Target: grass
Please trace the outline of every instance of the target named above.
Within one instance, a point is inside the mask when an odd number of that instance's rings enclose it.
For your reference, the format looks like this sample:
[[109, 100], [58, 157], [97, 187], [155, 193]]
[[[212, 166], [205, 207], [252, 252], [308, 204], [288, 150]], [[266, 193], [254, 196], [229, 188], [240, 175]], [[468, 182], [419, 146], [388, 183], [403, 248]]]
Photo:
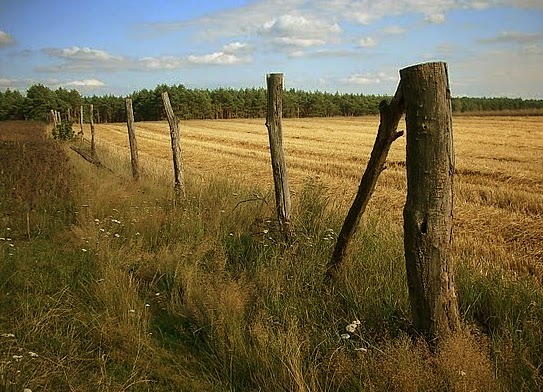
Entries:
[[[406, 285], [401, 226], [395, 221], [402, 187], [397, 176], [402, 166], [394, 163], [385, 175], [358, 232], [338, 281], [331, 287], [323, 285], [324, 270], [348, 205], [336, 191], [362, 168], [357, 160], [351, 175], [329, 143], [317, 148], [318, 158], [332, 157], [324, 172], [302, 177], [294, 171], [293, 243], [286, 247], [275, 224], [273, 196], [259, 168], [259, 155], [250, 149], [238, 153], [256, 158], [244, 182], [236, 176], [235, 157], [223, 152], [218, 156], [231, 172], [228, 178], [214, 166], [215, 152], [224, 146], [213, 138], [211, 150], [184, 150], [187, 161], [187, 201], [175, 208], [172, 203], [173, 188], [160, 155], [167, 152], [152, 133], [139, 140], [144, 174], [141, 182], [132, 183], [127, 152], [116, 147], [117, 134], [113, 125], [108, 135], [98, 126], [98, 156], [113, 172], [90, 165], [70, 150], [50, 142], [24, 143], [36, 158], [41, 150], [51, 156], [50, 170], [43, 170], [48, 159], [23, 159], [20, 142], [15, 152], [0, 146], [0, 156], [10, 162], [14, 170], [2, 172], [0, 191], [5, 201], [24, 172], [28, 186], [19, 192], [17, 204], [1, 204], [4, 232], [18, 233], [1, 243], [0, 300], [0, 389], [8, 390], [184, 391], [285, 391], [432, 390], [453, 391], [476, 390], [539, 390], [543, 385], [542, 367], [543, 325], [543, 294], [538, 272], [527, 267], [537, 264], [541, 199], [532, 191], [540, 177], [525, 164], [514, 166], [522, 175], [512, 176], [511, 186], [480, 197], [477, 180], [494, 181], [492, 177], [465, 173], [472, 181], [460, 180], [458, 238], [455, 243], [456, 278], [464, 331], [442, 342], [434, 352], [412, 331]], [[219, 122], [239, 142], [244, 138], [235, 134], [246, 122]], [[219, 137], [216, 122], [189, 123], [210, 131], [209, 138]], [[493, 174], [473, 160], [472, 168], [464, 157], [465, 169]], [[458, 142], [459, 158], [472, 150]], [[325, 143], [324, 134], [314, 133], [314, 144]], [[361, 321], [345, 339], [346, 328], [356, 320]], [[29, 205], [34, 205], [35, 217], [25, 219]], [[339, 167], [346, 176], [330, 182]], [[36, 199], [34, 190], [51, 189]], [[529, 144], [530, 138], [513, 139]], [[488, 225], [504, 217], [500, 225]], [[317, 128], [326, 124], [314, 119]], [[138, 124], [146, 129], [156, 124]], [[310, 158], [300, 159], [312, 166]]]

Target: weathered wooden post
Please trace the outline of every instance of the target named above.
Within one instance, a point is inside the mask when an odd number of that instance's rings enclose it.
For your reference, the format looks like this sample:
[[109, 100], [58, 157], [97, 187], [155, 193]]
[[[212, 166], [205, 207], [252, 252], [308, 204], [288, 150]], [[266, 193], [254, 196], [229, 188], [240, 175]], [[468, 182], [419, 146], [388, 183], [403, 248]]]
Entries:
[[166, 113], [170, 129], [171, 143], [173, 157], [174, 177], [174, 188], [176, 199], [185, 198], [185, 191], [184, 180], [181, 156], [180, 137], [178, 120], [173, 111], [169, 98], [168, 92], [164, 91], [161, 95]]
[[54, 128], [58, 125], [56, 113], [56, 111], [52, 109], [51, 108], [50, 112]]
[[61, 124], [62, 122], [61, 115], [59, 111], [55, 111], [56, 114], [57, 124]]
[[279, 223], [287, 241], [290, 235], [290, 231], [289, 224], [291, 212], [291, 204], [286, 165], [282, 139], [282, 103], [283, 81], [283, 74], [267, 74], [267, 112], [266, 125], [268, 132], [270, 145], [271, 159], [274, 181], [276, 206]]
[[452, 124], [451, 95], [449, 87], [447, 67], [445, 63], [437, 62], [411, 66], [400, 71], [402, 88], [406, 112], [407, 156], [407, 198], [404, 210], [404, 244], [409, 294], [414, 325], [417, 331], [432, 341], [460, 328], [460, 320], [451, 262], [451, 248], [453, 213], [453, 190], [454, 156]]
[[95, 144], [95, 135], [94, 118], [93, 120], [94, 115], [93, 104], [90, 104], [89, 115], [90, 120], [91, 138], [91, 155], [94, 159], [96, 153]]
[[83, 121], [84, 111], [84, 107], [82, 104], [80, 107], [80, 132], [79, 132], [81, 139], [81, 141], [83, 141], [84, 135]]
[[67, 113], [67, 121], [70, 122], [71, 120], [71, 108], [68, 108]]
[[331, 258], [327, 266], [326, 281], [334, 276], [346, 255], [348, 246], [352, 237], [355, 233], [361, 218], [364, 213], [375, 188], [378, 178], [381, 173], [385, 168], [386, 160], [389, 150], [393, 142], [398, 138], [403, 135], [403, 131], [397, 132], [398, 124], [404, 112], [402, 89], [400, 84], [393, 99], [389, 103], [382, 101], [379, 106], [380, 114], [380, 123], [374, 145], [366, 168], [361, 180], [358, 191], [340, 232]]
[[128, 98], [126, 100], [127, 124], [129, 141], [131, 156], [132, 172], [134, 180], [139, 180], [139, 172], [138, 151], [134, 125], [134, 118], [132, 104], [132, 100]]

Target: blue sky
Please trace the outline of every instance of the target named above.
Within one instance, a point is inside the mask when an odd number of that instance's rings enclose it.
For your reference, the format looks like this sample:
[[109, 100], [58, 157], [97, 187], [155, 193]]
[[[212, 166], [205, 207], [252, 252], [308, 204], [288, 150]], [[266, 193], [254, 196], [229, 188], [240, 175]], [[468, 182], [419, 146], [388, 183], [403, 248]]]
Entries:
[[336, 0], [233, 0], [211, 1], [207, 0], [105, 1], [79, 2], [55, 0], [0, 0], [0, 91], [8, 88], [24, 90], [36, 82], [52, 87], [75, 88], [86, 95], [99, 94], [124, 95], [143, 88], [153, 88], [159, 84], [183, 84], [189, 88], [244, 87], [264, 87], [266, 72], [284, 72], [286, 88], [371, 94], [393, 94], [397, 86], [399, 69], [417, 63], [429, 61], [447, 61], [449, 68], [452, 91], [455, 96], [502, 96], [543, 99], [543, 0], [408, 0], [404, 1]]

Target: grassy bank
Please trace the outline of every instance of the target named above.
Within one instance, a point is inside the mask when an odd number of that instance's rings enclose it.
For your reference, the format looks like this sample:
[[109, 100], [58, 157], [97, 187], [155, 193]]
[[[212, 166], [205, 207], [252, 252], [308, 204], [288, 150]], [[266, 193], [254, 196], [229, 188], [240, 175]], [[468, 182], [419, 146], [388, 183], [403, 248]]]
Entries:
[[[1, 142], [0, 153], [2, 168], [0, 192], [2, 202], [0, 285], [0, 387], [7, 390], [156, 391], [261, 391], [456, 390], [536, 390], [543, 387], [542, 373], [543, 319], [543, 297], [541, 285], [532, 277], [507, 270], [496, 260], [484, 260], [496, 264], [493, 271], [475, 269], [471, 252], [459, 253], [456, 278], [465, 331], [445, 341], [433, 353], [413, 332], [410, 319], [403, 255], [402, 233], [387, 215], [374, 211], [364, 219], [339, 280], [330, 288], [322, 283], [324, 270], [343, 217], [325, 184], [308, 178], [295, 195], [294, 242], [286, 247], [276, 230], [271, 191], [206, 175], [187, 174], [187, 200], [174, 209], [170, 186], [147, 178], [137, 185], [123, 175], [89, 165], [73, 152], [48, 141]], [[347, 339], [346, 326], [355, 324]]]

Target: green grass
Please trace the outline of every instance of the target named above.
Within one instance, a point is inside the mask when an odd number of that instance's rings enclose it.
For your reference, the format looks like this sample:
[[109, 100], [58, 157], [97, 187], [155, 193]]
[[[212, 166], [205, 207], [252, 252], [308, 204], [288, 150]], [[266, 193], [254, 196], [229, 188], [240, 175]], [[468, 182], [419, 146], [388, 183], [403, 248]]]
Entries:
[[[496, 273], [486, 276], [465, 266], [470, 264], [459, 259], [457, 286], [465, 329], [432, 351], [412, 330], [405, 274], [402, 234], [393, 223], [374, 211], [364, 218], [344, 266], [333, 285], [323, 283], [325, 269], [345, 212], [336, 208], [327, 188], [312, 179], [295, 195], [291, 243], [285, 244], [276, 226], [271, 193], [221, 179], [187, 174], [187, 201], [173, 208], [171, 187], [146, 181], [136, 184], [129, 179], [89, 165], [68, 149], [69, 165], [58, 147], [47, 147], [57, 157], [48, 180], [41, 175], [39, 187], [56, 190], [36, 199], [29, 191], [15, 204], [1, 204], [2, 213], [9, 212], [9, 221], [3, 220], [0, 235], [18, 234], [0, 244], [0, 334], [10, 334], [0, 337], [0, 390], [161, 391], [322, 391], [397, 390], [401, 391], [534, 390], [542, 388], [543, 296], [539, 283], [496, 267]], [[14, 174], [2, 177], [0, 192], [4, 201], [13, 189]], [[341, 336], [355, 319], [361, 322], [346, 340]], [[34, 218], [27, 221], [28, 200], [33, 200]], [[52, 186], [61, 178], [66, 186]]]

